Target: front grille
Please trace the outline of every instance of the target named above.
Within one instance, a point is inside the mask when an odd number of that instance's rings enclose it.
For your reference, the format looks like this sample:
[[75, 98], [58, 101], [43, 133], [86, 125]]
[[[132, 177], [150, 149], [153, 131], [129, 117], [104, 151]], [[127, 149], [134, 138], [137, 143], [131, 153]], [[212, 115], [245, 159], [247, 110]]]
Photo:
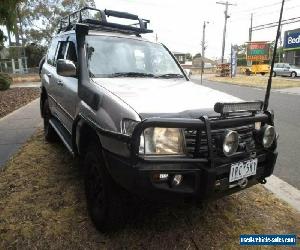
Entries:
[[[238, 152], [252, 152], [255, 148], [255, 142], [253, 134], [254, 130], [254, 125], [250, 125], [233, 128], [228, 128], [213, 130], [211, 130], [212, 140], [212, 150], [215, 155], [220, 156], [224, 156], [222, 149], [222, 137], [227, 129], [230, 129], [238, 132], [239, 136], [239, 145]], [[208, 149], [206, 132], [203, 130], [197, 130], [185, 129], [184, 134], [185, 132], [185, 137], [187, 153], [191, 157], [208, 158]], [[198, 136], [198, 144], [196, 139]]]

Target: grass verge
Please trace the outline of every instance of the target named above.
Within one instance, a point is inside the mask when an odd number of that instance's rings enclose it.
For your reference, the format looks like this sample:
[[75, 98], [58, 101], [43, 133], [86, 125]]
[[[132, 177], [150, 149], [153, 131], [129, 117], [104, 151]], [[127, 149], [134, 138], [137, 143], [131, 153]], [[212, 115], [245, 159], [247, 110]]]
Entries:
[[[214, 75], [209, 75], [205, 76], [206, 81], [207, 80], [225, 83], [228, 83], [242, 86], [246, 86], [262, 88], [266, 88], [267, 84], [268, 78], [267, 76], [253, 75], [249, 76], [243, 75], [236, 75], [238, 76], [232, 78], [230, 77], [218, 77]], [[272, 81], [272, 88], [275, 89], [279, 89], [295, 87], [300, 87], [300, 79], [291, 79], [284, 77], [274, 77]]]
[[284, 233], [300, 233], [300, 215], [286, 204], [277, 199], [260, 185], [244, 191], [198, 207], [185, 204], [169, 207], [144, 203], [136, 208], [135, 216], [131, 223], [125, 226], [116, 233], [105, 235], [97, 232], [91, 223], [87, 213], [82, 178], [76, 161], [72, 159], [61, 144], [51, 144], [45, 143], [42, 133], [38, 132], [8, 163], [4, 170], [0, 172], [0, 249], [143, 249], [232, 249], [239, 248], [239, 234]]

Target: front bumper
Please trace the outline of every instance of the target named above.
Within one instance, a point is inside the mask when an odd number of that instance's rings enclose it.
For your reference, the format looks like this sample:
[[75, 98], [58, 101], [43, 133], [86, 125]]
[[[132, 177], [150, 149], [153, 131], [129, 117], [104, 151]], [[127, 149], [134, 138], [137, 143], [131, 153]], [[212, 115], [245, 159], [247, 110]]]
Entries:
[[[251, 186], [260, 182], [264, 182], [265, 178], [272, 174], [277, 157], [276, 146], [276, 140], [271, 150], [259, 149], [250, 149], [239, 156], [225, 159], [218, 156], [213, 148], [212, 131], [219, 129], [242, 126], [261, 122], [262, 125], [267, 124], [273, 125], [274, 118], [272, 113], [267, 111], [245, 116], [208, 117], [203, 116], [198, 119], [186, 119], [150, 118], [139, 123], [135, 128], [128, 144], [131, 151], [131, 157], [127, 158], [111, 153], [107, 150], [104, 151], [105, 159], [110, 173], [114, 180], [123, 187], [131, 192], [144, 197], [161, 201], [165, 201], [190, 197], [202, 200], [219, 197], [236, 192], [240, 190]], [[139, 141], [141, 133], [148, 127], [160, 127], [187, 128], [205, 131], [207, 147], [207, 157], [198, 156], [196, 152], [192, 157], [142, 157], [139, 153]], [[243, 188], [235, 183], [229, 183], [229, 177], [231, 165], [233, 163], [246, 160], [254, 157], [258, 159], [258, 164], [256, 174], [247, 178], [248, 184]], [[173, 186], [168, 182], [159, 182], [152, 177], [156, 174], [167, 174], [170, 176], [177, 174], [181, 174], [183, 178], [181, 185]], [[195, 153], [200, 142], [198, 135], [195, 144]]]
[[[277, 152], [271, 152], [258, 156], [257, 175], [248, 177], [248, 185], [243, 188], [237, 185], [234, 187], [229, 187], [234, 183], [229, 183], [229, 175], [231, 164], [225, 164], [211, 169], [208, 164], [203, 163], [183, 162], [163, 163], [140, 161], [133, 165], [130, 160], [115, 155], [106, 151], [104, 154], [111, 175], [117, 183], [129, 191], [144, 198], [159, 201], [166, 201], [181, 200], [185, 198], [193, 198], [199, 200], [204, 200], [217, 198], [242, 190], [258, 183], [272, 174], [277, 156]], [[181, 174], [183, 177], [182, 183], [178, 186], [173, 187], [167, 182], [158, 182], [152, 179], [154, 174], [163, 174], [165, 173], [170, 175]]]

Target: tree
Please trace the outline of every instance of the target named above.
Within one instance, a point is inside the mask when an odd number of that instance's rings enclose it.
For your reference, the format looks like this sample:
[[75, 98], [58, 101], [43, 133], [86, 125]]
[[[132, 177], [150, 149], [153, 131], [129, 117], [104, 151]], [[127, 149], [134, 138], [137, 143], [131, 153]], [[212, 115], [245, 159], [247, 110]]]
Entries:
[[24, 4], [20, 5], [20, 17], [24, 26], [24, 32], [26, 36], [27, 42], [34, 43], [42, 44], [49, 43], [52, 36], [56, 33], [58, 29], [58, 25], [61, 18], [79, 9], [86, 6], [95, 7], [95, 3], [94, 0], [31, 0]]
[[[18, 30], [17, 21], [17, 7], [21, 0], [0, 0], [0, 25], [4, 25], [7, 29], [8, 37], [10, 43], [11, 43], [10, 34], [12, 32], [16, 34]], [[4, 42], [7, 39], [5, 38], [3, 30], [0, 30], [0, 47], [2, 47]]]
[[192, 59], [192, 57], [191, 53], [187, 53], [186, 55], [186, 59], [189, 61], [193, 60]]
[[247, 64], [246, 56], [247, 48], [247, 44], [244, 44], [240, 45], [233, 45], [237, 47], [237, 66], [246, 66]]
[[198, 53], [194, 55], [193, 58], [194, 59], [200, 57], [201, 59], [201, 56], [202, 58], [201, 53]]

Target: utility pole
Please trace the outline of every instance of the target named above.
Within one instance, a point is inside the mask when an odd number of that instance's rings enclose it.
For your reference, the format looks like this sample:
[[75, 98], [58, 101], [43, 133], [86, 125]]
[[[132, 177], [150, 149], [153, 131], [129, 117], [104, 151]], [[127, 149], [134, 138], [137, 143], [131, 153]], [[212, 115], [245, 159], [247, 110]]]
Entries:
[[[251, 13], [250, 25], [249, 32], [249, 39], [248, 39], [250, 43], [252, 40], [252, 36], [253, 22], [253, 13]], [[250, 67], [252, 66], [252, 61], [247, 61], [247, 66]]]
[[249, 30], [249, 42], [253, 41], [252, 40], [252, 34], [253, 20], [253, 13], [251, 13], [250, 27]]
[[232, 4], [227, 1], [225, 2], [216, 2], [216, 4], [226, 5], [225, 6], [225, 12], [224, 10], [225, 18], [223, 34], [222, 51], [221, 61], [223, 64], [224, 60], [225, 46], [226, 33], [227, 23], [227, 19], [231, 17], [228, 14], [228, 6], [233, 5], [235, 4]]
[[205, 34], [206, 24], [210, 23], [206, 21], [204, 21], [203, 24], [203, 28], [202, 41], [201, 45], [202, 49], [201, 56], [201, 85], [202, 83], [202, 79], [204, 68], [204, 64], [205, 48], [206, 50], [205, 43]]

